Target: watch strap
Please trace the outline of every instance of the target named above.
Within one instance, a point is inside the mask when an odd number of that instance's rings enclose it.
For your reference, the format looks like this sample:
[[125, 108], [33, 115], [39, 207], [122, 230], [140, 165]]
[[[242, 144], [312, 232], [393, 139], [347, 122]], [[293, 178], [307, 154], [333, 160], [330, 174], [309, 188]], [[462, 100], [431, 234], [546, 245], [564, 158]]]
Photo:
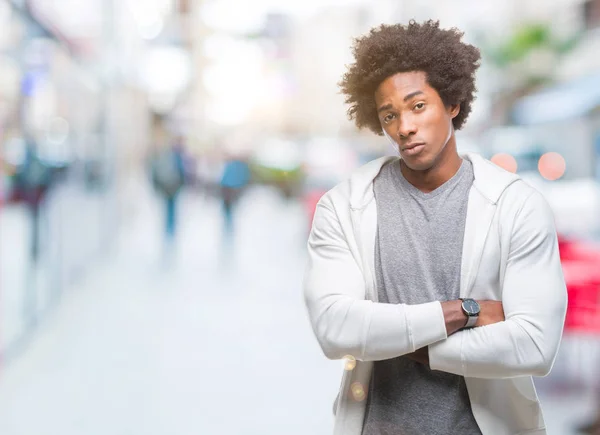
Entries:
[[465, 328], [471, 328], [475, 326], [477, 322], [479, 316], [478, 315], [474, 315], [472, 316], [468, 316], [468, 318]]

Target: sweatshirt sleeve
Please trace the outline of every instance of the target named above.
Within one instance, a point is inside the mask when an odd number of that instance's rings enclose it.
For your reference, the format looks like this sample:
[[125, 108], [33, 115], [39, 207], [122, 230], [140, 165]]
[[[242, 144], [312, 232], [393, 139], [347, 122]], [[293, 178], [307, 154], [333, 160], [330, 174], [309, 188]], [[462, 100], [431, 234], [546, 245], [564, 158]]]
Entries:
[[505, 378], [521, 376], [546, 376], [550, 371], [557, 353], [563, 330], [567, 303], [567, 293], [561, 265], [553, 214], [548, 204], [539, 192], [535, 191], [525, 201], [515, 218], [510, 239], [510, 247], [502, 291], [502, 300], [506, 321], [490, 325], [461, 331], [440, 342], [429, 346], [430, 368], [469, 377], [486, 378]]
[[339, 359], [350, 356], [363, 361], [371, 361], [388, 359], [412, 352], [420, 348], [445, 339], [447, 335], [441, 304], [437, 302], [413, 305], [376, 303], [366, 299], [366, 283], [357, 254], [352, 252], [330, 200], [326, 196], [318, 203], [308, 244], [308, 262], [304, 282], [304, 297], [313, 331], [325, 355], [331, 359]]

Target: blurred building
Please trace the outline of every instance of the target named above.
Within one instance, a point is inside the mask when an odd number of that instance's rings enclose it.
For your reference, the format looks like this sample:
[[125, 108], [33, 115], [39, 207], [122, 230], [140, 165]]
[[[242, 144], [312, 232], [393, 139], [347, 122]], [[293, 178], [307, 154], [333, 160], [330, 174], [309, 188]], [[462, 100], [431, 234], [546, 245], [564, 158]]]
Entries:
[[[145, 159], [152, 140], [151, 122], [153, 114], [180, 111], [180, 100], [191, 80], [190, 33], [188, 23], [191, 2], [158, 0], [149, 2], [100, 0], [84, 2], [36, 0], [32, 1], [2, 0], [0, 4], [0, 24], [3, 30], [0, 41], [0, 156], [3, 168], [0, 215], [3, 225], [12, 235], [1, 239], [0, 256], [3, 273], [1, 285], [3, 296], [0, 320], [0, 353], [8, 353], [61, 297], [62, 290], [86, 271], [116, 241], [121, 225], [128, 220], [132, 210], [131, 193], [144, 171]], [[54, 170], [62, 169], [62, 175], [54, 178], [53, 185], [43, 202], [40, 226], [40, 257], [35, 263], [27, 257], [25, 246], [31, 237], [27, 214], [15, 194], [14, 178], [11, 174], [24, 164], [27, 148], [32, 146], [43, 163]], [[181, 128], [174, 115], [172, 131]]]

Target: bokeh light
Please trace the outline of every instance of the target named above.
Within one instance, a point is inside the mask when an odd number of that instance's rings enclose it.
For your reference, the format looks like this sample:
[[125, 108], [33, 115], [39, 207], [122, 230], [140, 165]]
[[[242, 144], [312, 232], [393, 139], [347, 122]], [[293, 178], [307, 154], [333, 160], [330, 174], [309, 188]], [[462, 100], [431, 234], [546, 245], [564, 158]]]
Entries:
[[366, 397], [366, 393], [364, 388], [362, 384], [360, 382], [356, 382], [351, 385], [351, 390], [352, 396], [354, 400], [359, 402], [364, 401]]
[[566, 170], [566, 163], [564, 158], [558, 153], [554, 152], [550, 152], [545, 154], [539, 159], [538, 168], [540, 173], [544, 178], [548, 180], [553, 181], [557, 180], [563, 176]]
[[518, 168], [517, 162], [515, 158], [511, 155], [506, 153], [498, 153], [491, 158], [491, 161], [495, 164], [509, 172], [516, 173]]
[[353, 356], [349, 355], [348, 355], [344, 357], [344, 367], [346, 371], [353, 371], [356, 366], [356, 360]]

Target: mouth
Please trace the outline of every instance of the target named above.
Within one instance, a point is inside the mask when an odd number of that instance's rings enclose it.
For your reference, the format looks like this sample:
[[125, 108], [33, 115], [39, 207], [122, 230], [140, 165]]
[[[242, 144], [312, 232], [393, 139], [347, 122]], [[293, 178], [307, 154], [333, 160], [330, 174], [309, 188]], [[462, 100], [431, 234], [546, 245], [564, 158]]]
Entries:
[[425, 144], [423, 143], [412, 143], [410, 144], [405, 146], [401, 149], [401, 153], [406, 156], [414, 156], [420, 153], [425, 148]]
[[403, 148], [402, 146], [402, 151], [406, 151], [414, 149], [417, 147], [424, 145], [424, 143], [413, 143], [406, 145]]

